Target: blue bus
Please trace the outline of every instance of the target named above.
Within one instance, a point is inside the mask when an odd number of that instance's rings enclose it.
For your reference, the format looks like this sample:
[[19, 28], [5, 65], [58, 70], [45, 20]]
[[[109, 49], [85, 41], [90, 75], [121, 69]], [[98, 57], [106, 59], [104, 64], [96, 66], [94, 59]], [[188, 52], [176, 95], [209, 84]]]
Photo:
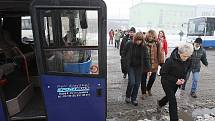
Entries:
[[[107, 75], [107, 64], [106, 29], [107, 15], [105, 3], [101, 0], [25, 0], [2, 0], [0, 3], [0, 58], [0, 121], [27, 121], [31, 120], [54, 121], [106, 121]], [[31, 20], [33, 35], [33, 41], [24, 40], [21, 33], [23, 16], [30, 16]]]
[[203, 40], [203, 47], [215, 47], [215, 17], [208, 17], [204, 16], [206, 17], [197, 17], [189, 19], [188, 24], [188, 29], [187, 33], [188, 41], [192, 41], [192, 42], [196, 39], [194, 38], [201, 37]]

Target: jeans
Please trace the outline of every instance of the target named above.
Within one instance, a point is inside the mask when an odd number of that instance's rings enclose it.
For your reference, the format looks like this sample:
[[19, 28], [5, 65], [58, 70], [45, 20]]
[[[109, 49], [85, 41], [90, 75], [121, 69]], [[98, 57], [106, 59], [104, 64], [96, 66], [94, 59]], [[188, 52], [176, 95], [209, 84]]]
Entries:
[[196, 92], [197, 88], [197, 83], [200, 79], [200, 72], [193, 72], [192, 75], [192, 85], [191, 92]]
[[168, 82], [164, 83], [162, 81], [162, 86], [166, 95], [167, 96], [163, 97], [160, 101], [159, 99], [159, 106], [162, 107], [166, 105], [168, 101], [169, 103], [169, 109], [170, 121], [178, 121], [177, 105], [177, 103], [176, 99], [175, 94], [178, 88], [179, 87], [175, 84], [168, 84]]
[[119, 49], [119, 46], [120, 40], [115, 40], [115, 48]]
[[153, 84], [156, 78], [156, 72], [152, 72], [152, 73], [148, 81], [147, 85], [146, 86], [147, 78], [147, 72], [143, 72], [142, 74], [141, 87], [142, 94], [146, 94], [146, 90], [147, 91], [151, 90]]
[[126, 96], [127, 98], [131, 98], [131, 101], [135, 101], [136, 100], [139, 88], [141, 79], [141, 68], [139, 67], [129, 67], [128, 74], [128, 83], [126, 92]]

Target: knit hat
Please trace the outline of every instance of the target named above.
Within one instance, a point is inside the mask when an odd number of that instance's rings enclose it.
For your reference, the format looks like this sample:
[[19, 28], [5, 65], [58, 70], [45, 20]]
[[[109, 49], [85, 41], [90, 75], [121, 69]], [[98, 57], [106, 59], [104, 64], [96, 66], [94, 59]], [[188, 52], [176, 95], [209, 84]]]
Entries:
[[195, 43], [203, 44], [202, 43], [202, 39], [200, 38], [196, 38], [194, 42]]
[[131, 31], [135, 33], [136, 31], [134, 27], [131, 27], [130, 30]]

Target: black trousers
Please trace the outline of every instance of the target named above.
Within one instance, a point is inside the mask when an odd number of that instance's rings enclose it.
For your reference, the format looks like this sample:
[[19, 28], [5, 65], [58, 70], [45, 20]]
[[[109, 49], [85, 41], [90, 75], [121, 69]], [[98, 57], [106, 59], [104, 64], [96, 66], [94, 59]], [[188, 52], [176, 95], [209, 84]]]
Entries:
[[142, 74], [141, 81], [141, 90], [142, 94], [146, 94], [146, 91], [152, 90], [151, 89], [155, 81], [156, 77], [156, 72], [152, 72], [151, 76], [150, 76], [147, 84], [147, 72], [143, 72]]
[[115, 48], [119, 49], [119, 46], [120, 40], [115, 40]]
[[170, 121], [178, 121], [178, 116], [177, 107], [177, 103], [176, 99], [175, 94], [179, 86], [175, 84], [169, 84], [169, 82], [161, 81], [162, 85], [163, 88], [166, 95], [167, 96], [163, 97], [160, 101], [159, 99], [159, 106], [162, 107], [166, 105], [167, 103], [168, 101], [169, 103], [169, 109]]
[[120, 62], [121, 60], [121, 67], [122, 73], [126, 75], [128, 73], [127, 69], [128, 71], [128, 68], [126, 62], [126, 58], [121, 58]]

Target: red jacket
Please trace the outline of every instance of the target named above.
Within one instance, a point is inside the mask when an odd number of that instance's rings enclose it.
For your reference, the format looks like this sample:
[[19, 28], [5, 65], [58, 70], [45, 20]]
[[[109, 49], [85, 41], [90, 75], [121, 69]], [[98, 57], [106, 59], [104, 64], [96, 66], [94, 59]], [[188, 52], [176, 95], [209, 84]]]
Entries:
[[158, 42], [161, 42], [162, 46], [161, 51], [165, 53], [165, 56], [167, 56], [168, 52], [168, 47], [167, 40], [164, 38], [162, 41], [159, 37], [158, 39]]

